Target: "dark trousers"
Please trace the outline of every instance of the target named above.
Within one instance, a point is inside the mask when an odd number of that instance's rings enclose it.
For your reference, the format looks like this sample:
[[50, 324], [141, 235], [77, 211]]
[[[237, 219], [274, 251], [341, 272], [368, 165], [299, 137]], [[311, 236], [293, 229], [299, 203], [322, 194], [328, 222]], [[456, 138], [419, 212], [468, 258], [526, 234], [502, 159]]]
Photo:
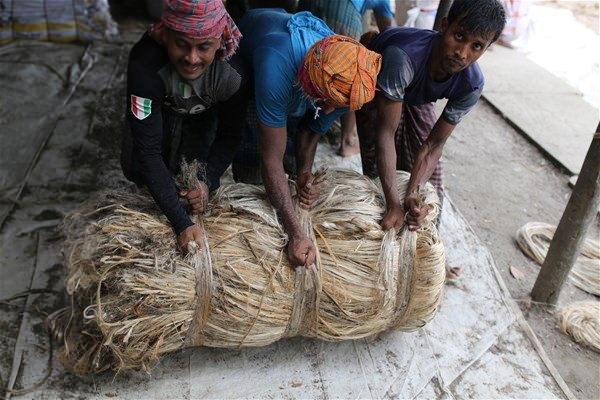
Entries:
[[[255, 100], [251, 100], [248, 106], [244, 129], [244, 136], [232, 164], [233, 177], [236, 182], [241, 182], [251, 184], [262, 184], [262, 177], [260, 169], [259, 138], [258, 118], [256, 112]], [[288, 117], [287, 122], [287, 144], [283, 162], [285, 170], [291, 178], [296, 175], [295, 162], [295, 151], [294, 140], [302, 118]]]

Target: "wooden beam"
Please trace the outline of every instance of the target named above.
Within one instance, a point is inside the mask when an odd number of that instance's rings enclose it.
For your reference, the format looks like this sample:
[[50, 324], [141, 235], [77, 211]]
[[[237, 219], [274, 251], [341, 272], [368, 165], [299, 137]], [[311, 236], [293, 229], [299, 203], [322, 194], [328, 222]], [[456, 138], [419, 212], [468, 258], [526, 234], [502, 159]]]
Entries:
[[447, 16], [448, 13], [451, 6], [453, 2], [453, 0], [441, 0], [438, 6], [435, 19], [433, 30], [439, 30], [439, 27], [441, 23], [442, 18], [446, 16]]
[[564, 283], [579, 254], [589, 228], [599, 210], [600, 202], [600, 124], [599, 124], [583, 163], [580, 174], [570, 198], [550, 245], [548, 252], [533, 288], [531, 295], [534, 301], [551, 304], [556, 304]]

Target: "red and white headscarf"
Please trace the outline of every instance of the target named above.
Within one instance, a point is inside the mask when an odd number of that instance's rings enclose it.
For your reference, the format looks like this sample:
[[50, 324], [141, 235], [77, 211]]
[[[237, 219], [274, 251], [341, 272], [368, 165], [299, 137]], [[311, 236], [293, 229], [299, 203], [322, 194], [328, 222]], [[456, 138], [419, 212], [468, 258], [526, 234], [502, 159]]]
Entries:
[[201, 39], [222, 38], [223, 43], [221, 59], [229, 58], [237, 49], [241, 35], [238, 28], [235, 24], [225, 8], [222, 0], [164, 0], [164, 6], [161, 21], [152, 27], [152, 32], [166, 27], [174, 31], [180, 32], [193, 39]]

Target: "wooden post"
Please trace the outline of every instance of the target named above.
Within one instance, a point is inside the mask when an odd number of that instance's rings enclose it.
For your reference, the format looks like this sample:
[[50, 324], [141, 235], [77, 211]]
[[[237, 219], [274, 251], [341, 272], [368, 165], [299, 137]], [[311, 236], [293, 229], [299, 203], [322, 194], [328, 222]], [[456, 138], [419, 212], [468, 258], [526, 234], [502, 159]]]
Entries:
[[447, 16], [449, 10], [453, 2], [453, 0], [440, 0], [436, 14], [433, 30], [434, 30], [438, 31], [443, 17]]
[[555, 305], [558, 300], [562, 286], [577, 258], [589, 227], [597, 214], [600, 204], [600, 124], [599, 124], [588, 151], [575, 186], [550, 245], [548, 252], [533, 288], [531, 295], [533, 300], [537, 302], [547, 303]]

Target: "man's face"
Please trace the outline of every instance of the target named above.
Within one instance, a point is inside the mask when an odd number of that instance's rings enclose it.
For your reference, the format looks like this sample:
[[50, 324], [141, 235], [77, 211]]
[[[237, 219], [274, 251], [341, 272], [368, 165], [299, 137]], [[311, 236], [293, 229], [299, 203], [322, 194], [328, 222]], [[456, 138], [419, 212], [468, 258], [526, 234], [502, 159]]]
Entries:
[[445, 18], [443, 18], [440, 30], [440, 40], [437, 57], [437, 64], [434, 69], [440, 70], [448, 74], [454, 74], [463, 70], [479, 59], [492, 42], [492, 37], [485, 37], [475, 36], [464, 30], [460, 25], [460, 19], [455, 21], [449, 26]]
[[163, 38], [167, 49], [169, 59], [171, 63], [182, 78], [188, 81], [191, 81], [198, 78], [214, 60], [216, 53], [220, 49], [221, 42], [221, 38], [205, 39], [192, 39], [179, 32], [173, 31], [169, 29], [165, 29]]

